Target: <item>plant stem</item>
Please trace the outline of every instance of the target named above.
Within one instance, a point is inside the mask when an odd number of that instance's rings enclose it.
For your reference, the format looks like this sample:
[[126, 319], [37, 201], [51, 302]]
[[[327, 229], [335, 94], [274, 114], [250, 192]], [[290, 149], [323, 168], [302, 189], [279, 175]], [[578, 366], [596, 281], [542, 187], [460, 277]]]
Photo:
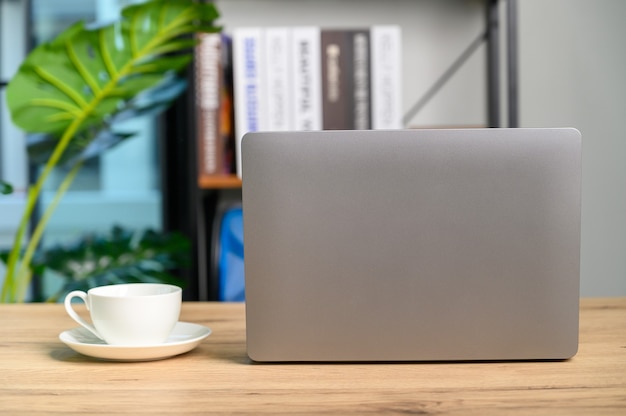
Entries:
[[18, 276], [29, 276], [24, 281], [20, 280], [22, 284], [17, 286], [13, 297], [19, 302], [23, 302], [28, 288], [32, 279], [33, 273], [29, 273], [30, 263], [37, 247], [43, 235], [43, 233], [51, 217], [62, 197], [70, 186], [83, 164], [83, 161], [78, 161], [66, 176], [55, 193], [52, 201], [46, 208], [33, 233], [28, 243], [19, 268]]
[[[16, 275], [17, 264], [20, 256], [20, 249], [28, 224], [29, 220], [41, 191], [42, 187], [52, 170], [57, 164], [60, 158], [83, 122], [93, 111], [103, 98], [109, 96], [110, 92], [116, 87], [120, 79], [127, 75], [131, 70], [133, 66], [143, 55], [138, 56], [140, 57], [135, 57], [129, 62], [117, 73], [115, 78], [111, 79], [108, 83], [78, 117], [77, 116], [63, 133], [52, 154], [35, 184], [29, 191], [27, 197], [26, 206], [19, 224], [11, 251], [7, 263], [7, 270], [0, 298], [1, 302], [15, 302], [15, 298], [10, 296], [16, 292], [15, 287], [19, 275]], [[25, 264], [20, 269], [24, 267], [30, 267], [30, 264]]]
[[[8, 260], [7, 265], [7, 270], [0, 299], [4, 302], [14, 302], [17, 300], [13, 296], [18, 275], [16, 275], [17, 265], [20, 255], [21, 246], [31, 216], [44, 184], [52, 170], [57, 164], [63, 153], [80, 126], [89, 113], [85, 111], [81, 117], [77, 117], [68, 127], [64, 132], [47, 162], [33, 187], [28, 191], [25, 210], [22, 215]], [[23, 264], [24, 267], [29, 267], [29, 264]]]

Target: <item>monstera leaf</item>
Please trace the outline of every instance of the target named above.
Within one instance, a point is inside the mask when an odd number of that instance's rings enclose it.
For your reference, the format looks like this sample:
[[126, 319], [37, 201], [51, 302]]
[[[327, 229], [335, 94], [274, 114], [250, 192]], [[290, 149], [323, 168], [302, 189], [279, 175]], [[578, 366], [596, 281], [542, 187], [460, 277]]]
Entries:
[[[106, 126], [101, 129], [91, 129], [78, 133], [70, 143], [61, 157], [58, 163], [62, 165], [73, 165], [95, 156], [99, 155], [108, 149], [134, 136], [137, 132], [115, 132], [111, 130], [110, 126]], [[37, 165], [44, 163], [48, 160], [54, 151], [58, 142], [58, 137], [51, 134], [43, 133], [30, 134], [26, 137], [27, 147], [30, 162]]]
[[[0, 301], [22, 301], [32, 275], [30, 263], [49, 219], [63, 193], [67, 190], [85, 158], [97, 154], [131, 136], [132, 132], [118, 133], [104, 132], [120, 119], [144, 112], [161, 110], [182, 88], [173, 75], [190, 63], [195, 32], [214, 32], [220, 29], [213, 25], [219, 14], [213, 4], [190, 0], [153, 0], [125, 8], [119, 21], [106, 26], [91, 28], [81, 22], [72, 26], [52, 41], [38, 47], [29, 54], [8, 86], [6, 92], [8, 105], [13, 122], [28, 133], [40, 133], [31, 140], [31, 151], [38, 162], [45, 162], [37, 181], [29, 190], [24, 211], [17, 230], [11, 251], [7, 258], [7, 270], [0, 297]], [[34, 230], [23, 253], [21, 247], [29, 221], [44, 183], [54, 167], [60, 162], [68, 162], [73, 165]], [[150, 96], [156, 99], [145, 101]]]
[[88, 29], [82, 21], [68, 29], [54, 40], [38, 47], [28, 56], [7, 88], [7, 99], [14, 123], [25, 131], [48, 133], [59, 136], [73, 123], [80, 121], [80, 131], [98, 124], [123, 107], [123, 103], [133, 99], [143, 91], [158, 84], [172, 71], [178, 71], [191, 60], [190, 50], [194, 43], [193, 38], [184, 36], [199, 31], [216, 31], [212, 23], [218, 14], [212, 4], [198, 3], [187, 0], [159, 0], [126, 8], [119, 22], [95, 29]]
[[[119, 123], [141, 116], [151, 116], [156, 115], [168, 108], [172, 101], [183, 92], [187, 85], [186, 81], [174, 75], [171, 75], [154, 87], [142, 92], [130, 100], [122, 102], [124, 107], [114, 113], [99, 125], [92, 126], [76, 134], [65, 150], [58, 163], [67, 165], [71, 165], [99, 155], [122, 142], [134, 136], [138, 132], [134, 131], [120, 130]], [[48, 133], [34, 133], [27, 136], [27, 149], [30, 162], [34, 164], [41, 164], [50, 158], [59, 140], [58, 136]]]

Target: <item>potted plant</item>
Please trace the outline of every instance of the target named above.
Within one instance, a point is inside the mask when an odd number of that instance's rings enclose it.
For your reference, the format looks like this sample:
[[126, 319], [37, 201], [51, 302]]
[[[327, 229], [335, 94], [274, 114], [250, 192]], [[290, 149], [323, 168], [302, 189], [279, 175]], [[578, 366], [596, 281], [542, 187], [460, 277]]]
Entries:
[[[89, 27], [83, 22], [76, 23], [50, 42], [40, 45], [29, 54], [9, 84], [6, 91], [8, 105], [14, 124], [29, 133], [34, 133], [29, 144], [29, 159], [43, 166], [35, 184], [28, 191], [25, 208], [17, 230], [12, 248], [6, 257], [7, 270], [0, 297], [1, 302], [23, 301], [33, 275], [32, 261], [47, 224], [54, 210], [86, 159], [100, 154], [115, 145], [133, 136], [131, 132], [119, 133], [111, 129], [116, 123], [133, 116], [161, 111], [184, 89], [184, 82], [177, 74], [191, 62], [196, 32], [215, 32], [221, 29], [213, 24], [219, 15], [213, 4], [188, 0], [152, 0], [145, 3], [130, 6], [124, 9], [119, 20], [106, 26]], [[44, 183], [54, 167], [64, 162], [71, 167], [56, 191], [52, 201], [42, 215], [22, 251], [28, 225]]]

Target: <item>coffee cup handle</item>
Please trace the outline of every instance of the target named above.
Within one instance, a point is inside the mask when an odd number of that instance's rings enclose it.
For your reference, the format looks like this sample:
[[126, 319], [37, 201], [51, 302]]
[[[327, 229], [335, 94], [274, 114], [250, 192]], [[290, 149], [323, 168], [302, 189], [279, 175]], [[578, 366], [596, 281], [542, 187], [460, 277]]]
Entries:
[[75, 297], [81, 298], [89, 311], [89, 304], [87, 294], [88, 293], [78, 290], [70, 292], [66, 296], [64, 302], [65, 308], [70, 317], [86, 329], [88, 330], [99, 339], [103, 340], [93, 325], [88, 322], [78, 315], [72, 306], [72, 299]]

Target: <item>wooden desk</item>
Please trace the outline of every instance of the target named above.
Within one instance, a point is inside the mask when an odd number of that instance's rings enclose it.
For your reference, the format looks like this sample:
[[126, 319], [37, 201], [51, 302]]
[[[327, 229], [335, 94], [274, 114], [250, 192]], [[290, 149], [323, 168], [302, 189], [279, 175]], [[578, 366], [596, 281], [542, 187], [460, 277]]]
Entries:
[[293, 413], [358, 414], [433, 414], [456, 415], [518, 414], [547, 415], [626, 415], [626, 299], [584, 299], [581, 303], [580, 346], [578, 354], [571, 360], [562, 362], [432, 363], [386, 364], [291, 364], [269, 365], [251, 363], [245, 353], [244, 308], [243, 304], [184, 303], [181, 320], [210, 326], [215, 332], [196, 349], [184, 355], [161, 361], [137, 363], [121, 363], [97, 361], [77, 354], [58, 340], [60, 331], [77, 326], [66, 315], [62, 305], [52, 304], [0, 305], [0, 413], [4, 415], [63, 414], [160, 414]]

